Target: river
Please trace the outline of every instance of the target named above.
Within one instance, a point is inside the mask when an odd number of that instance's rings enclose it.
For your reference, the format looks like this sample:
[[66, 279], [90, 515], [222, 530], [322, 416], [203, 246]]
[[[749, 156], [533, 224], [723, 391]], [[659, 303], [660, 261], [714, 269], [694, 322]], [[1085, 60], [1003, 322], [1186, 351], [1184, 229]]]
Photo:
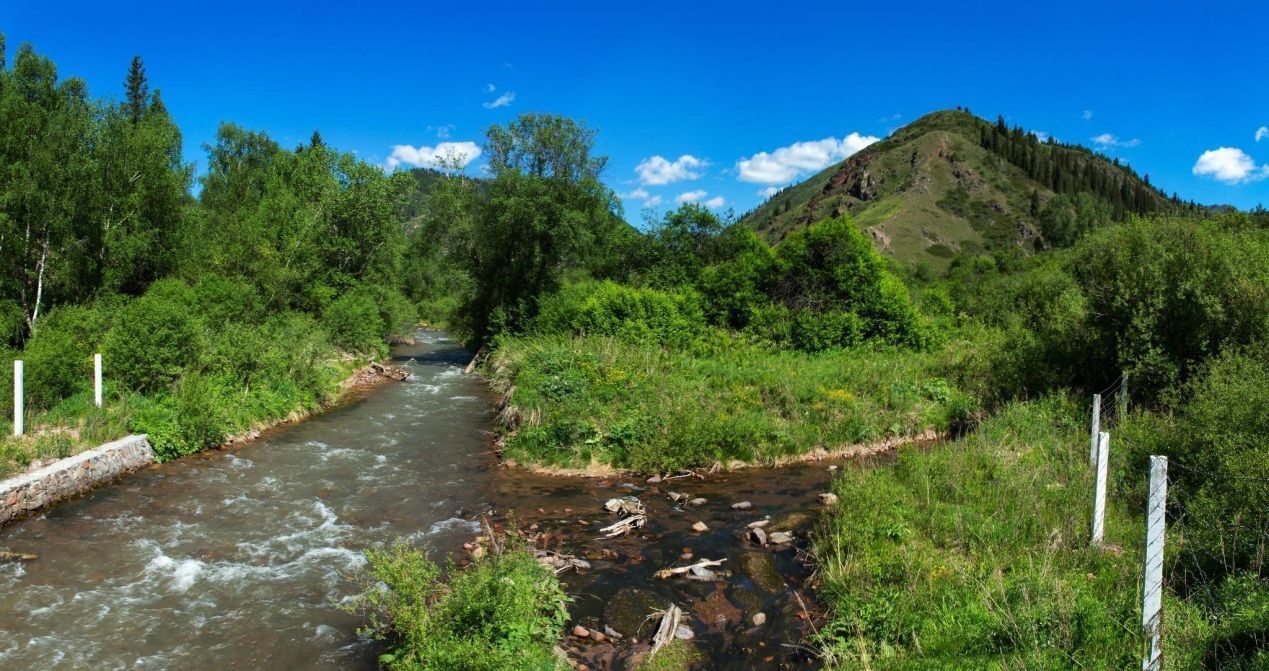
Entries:
[[[364, 563], [360, 549], [404, 536], [431, 549], [434, 557], [462, 556], [461, 544], [475, 536], [485, 515], [502, 523], [513, 510], [517, 524], [534, 526], [541, 543], [592, 557], [593, 571], [562, 576], [574, 599], [574, 619], [596, 628], [608, 623], [629, 631], [622, 645], [567, 641], [570, 652], [596, 666], [620, 666], [632, 640], [650, 633], [639, 625], [650, 609], [674, 601], [687, 609], [710, 668], [803, 667], [814, 660], [796, 646], [808, 629], [803, 603], [814, 612], [799, 551], [807, 547], [803, 533], [791, 547], [755, 549], [742, 538], [746, 522], [771, 516], [775, 525], [802, 529], [829, 477], [824, 465], [736, 473], [650, 485], [639, 479], [554, 478], [501, 468], [489, 449], [493, 402], [480, 379], [461, 374], [470, 354], [438, 332], [419, 331], [415, 344], [393, 348], [394, 362], [413, 373], [408, 381], [383, 385], [303, 423], [282, 427], [240, 447], [208, 452], [147, 469], [0, 531], [0, 547], [40, 555], [36, 561], [0, 565], [0, 669], [371, 669], [382, 644], [357, 635], [361, 618], [338, 609], [357, 589], [350, 575]], [[649, 505], [649, 525], [639, 536], [600, 541], [594, 529], [612, 521], [601, 508], [606, 497], [634, 493]], [[685, 549], [698, 558], [727, 558], [734, 575], [717, 582], [656, 581], [651, 573], [679, 561]], [[664, 496], [671, 489], [706, 498], [707, 503], [687, 511]], [[754, 508], [736, 512], [729, 504], [744, 497]], [[711, 528], [701, 535], [688, 528], [699, 519]], [[757, 611], [769, 619], [764, 627], [751, 624]]]

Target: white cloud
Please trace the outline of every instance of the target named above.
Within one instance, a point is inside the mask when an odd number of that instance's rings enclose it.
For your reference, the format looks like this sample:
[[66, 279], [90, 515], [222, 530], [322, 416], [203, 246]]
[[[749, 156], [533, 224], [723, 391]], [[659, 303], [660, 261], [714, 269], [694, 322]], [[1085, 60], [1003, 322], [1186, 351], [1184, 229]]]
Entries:
[[486, 86], [486, 90], [489, 94], [497, 90], [495, 85], [491, 83], [487, 83]]
[[712, 209], [716, 209], [720, 208], [725, 205], [725, 199], [721, 196], [717, 196], [705, 201], [705, 206]]
[[643, 207], [653, 207], [659, 205], [662, 201], [661, 195], [653, 195], [641, 187], [622, 195], [623, 200], [641, 200]]
[[1263, 126], [1256, 131], [1254, 136], [1256, 142], [1269, 137], [1269, 127]]
[[386, 162], [388, 169], [395, 169], [401, 165], [434, 168], [448, 168], [454, 166], [464, 168], [481, 155], [481, 148], [473, 142], [463, 141], [461, 142], [440, 142], [435, 147], [404, 145], [393, 145], [391, 154]]
[[516, 98], [516, 93], [510, 91], [502, 94], [495, 100], [490, 102], [482, 103], [482, 107], [486, 109], [492, 109], [509, 106]]
[[1214, 150], [1205, 151], [1198, 159], [1192, 169], [1193, 175], [1209, 177], [1228, 184], [1244, 183], [1269, 178], [1269, 165], [1258, 166], [1251, 157], [1238, 148], [1220, 147]]
[[1050, 136], [1050, 134], [1046, 132], [1042, 131], [1033, 131], [1037, 138], [1040, 142], [1047, 142]]
[[703, 199], [708, 195], [706, 191], [702, 190], [694, 190], [679, 194], [674, 200], [678, 203], [698, 202]]
[[873, 136], [864, 136], [853, 132], [839, 140], [831, 137], [815, 141], [802, 141], [767, 152], [760, 152], [738, 162], [739, 180], [764, 184], [787, 183], [803, 173], [820, 170], [855, 153], [880, 139]]
[[1082, 119], [1086, 121], [1091, 120], [1094, 116], [1093, 111], [1089, 110], [1084, 110], [1081, 115]]
[[777, 187], [773, 186], [769, 186], [759, 190], [757, 194], [765, 198], [770, 198], [776, 194], [781, 190]]
[[699, 170], [707, 166], [707, 161], [690, 155], [683, 155], [672, 162], [659, 155], [655, 155], [642, 161], [635, 167], [640, 183], [646, 185], [662, 185], [680, 181], [693, 180], [699, 178], [701, 174]]
[[429, 130], [434, 130], [437, 138], [444, 140], [450, 138], [452, 132], [455, 127], [453, 124], [447, 124], [436, 127], [428, 127]]
[[1135, 138], [1128, 140], [1121, 140], [1114, 135], [1109, 133], [1103, 133], [1092, 138], [1093, 142], [1103, 149], [1118, 147], [1129, 148], [1140, 145], [1140, 140]]

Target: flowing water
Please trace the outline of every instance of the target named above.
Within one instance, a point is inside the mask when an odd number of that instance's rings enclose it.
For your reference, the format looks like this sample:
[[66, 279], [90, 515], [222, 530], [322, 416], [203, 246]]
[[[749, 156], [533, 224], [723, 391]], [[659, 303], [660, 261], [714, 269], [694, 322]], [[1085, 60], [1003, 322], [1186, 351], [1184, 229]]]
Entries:
[[[575, 620], [594, 628], [610, 625], [628, 636], [618, 645], [569, 640], [564, 647], [594, 666], [624, 666], [637, 640], [652, 633], [642, 618], [674, 601], [689, 611], [697, 646], [709, 657], [708, 668], [803, 667], [814, 661], [795, 646], [808, 630], [808, 571], [801, 561], [808, 515], [830, 478], [823, 465], [751, 471], [648, 485], [641, 479], [556, 478], [499, 468], [489, 449], [493, 404], [482, 382], [460, 372], [470, 355], [440, 333], [420, 331], [415, 344], [394, 349], [394, 361], [414, 373], [409, 381], [382, 386], [308, 421], [278, 429], [242, 447], [208, 452], [148, 469], [0, 531], [0, 547], [39, 554], [35, 562], [0, 564], [0, 669], [372, 669], [381, 644], [356, 635], [361, 618], [338, 609], [357, 589], [348, 576], [362, 564], [361, 548], [405, 536], [441, 556], [462, 556], [461, 544], [476, 535], [485, 516], [504, 523], [510, 510], [521, 527], [533, 526], [542, 544], [592, 558], [593, 570], [562, 576], [575, 601], [570, 608]], [[649, 524], [639, 535], [600, 541], [596, 528], [612, 521], [602, 509], [604, 499], [637, 494], [649, 507]], [[684, 551], [696, 558], [729, 559], [718, 581], [655, 580], [656, 569], [685, 563]], [[745, 523], [767, 517], [800, 535], [793, 545], [760, 549], [744, 541]], [[686, 491], [708, 502], [687, 510], [666, 498], [667, 491]], [[754, 503], [751, 510], [733, 511], [729, 504], [744, 498]], [[689, 529], [698, 519], [711, 528], [701, 535]], [[752, 616], [762, 611], [766, 625], [753, 627]]]

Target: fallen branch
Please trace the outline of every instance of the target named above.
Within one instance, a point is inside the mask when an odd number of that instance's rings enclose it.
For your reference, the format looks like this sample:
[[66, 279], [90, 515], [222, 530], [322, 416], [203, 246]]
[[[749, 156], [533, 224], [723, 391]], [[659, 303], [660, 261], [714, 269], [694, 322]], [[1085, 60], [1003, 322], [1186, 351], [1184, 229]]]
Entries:
[[678, 606], [671, 604], [669, 608], [664, 612], [657, 630], [653, 638], [653, 644], [648, 659], [652, 659], [660, 649], [674, 640], [682, 615], [682, 611]]
[[664, 569], [657, 571], [654, 575], [655, 578], [664, 579], [694, 571], [704, 569], [715, 566], [719, 566], [726, 561], [726, 558], [718, 560], [703, 559], [691, 565]]
[[628, 533], [638, 528], [642, 528], [646, 520], [646, 516], [641, 514], [627, 516], [613, 524], [598, 530], [608, 538], [611, 538]]

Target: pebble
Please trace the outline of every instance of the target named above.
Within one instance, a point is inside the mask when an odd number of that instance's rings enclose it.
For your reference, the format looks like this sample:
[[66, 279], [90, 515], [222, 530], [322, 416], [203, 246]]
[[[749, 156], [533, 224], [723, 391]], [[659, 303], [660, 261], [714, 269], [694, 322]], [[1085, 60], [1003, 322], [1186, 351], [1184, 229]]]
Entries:
[[770, 523], [770, 519], [766, 519], [748, 523], [747, 528], [753, 529], [760, 528], [764, 527]]
[[662, 482], [662, 477], [655, 475], [647, 478], [646, 482], [650, 484], [656, 484]]
[[746, 510], [751, 508], [752, 506], [751, 502], [747, 501], [740, 501], [742, 502], [735, 503], [731, 505], [731, 508], [737, 510]]
[[696, 506], [703, 505], [708, 501], [703, 498], [695, 498], [688, 502], [688, 505]]
[[752, 617], [752, 621], [754, 626], [761, 626], [766, 623], [767, 618], [764, 612], [757, 612]]
[[692, 530], [696, 532], [701, 533], [705, 532], [709, 530], [708, 526], [704, 523], [700, 521], [696, 521], [692, 526]]
[[591, 635], [588, 629], [580, 625], [576, 625], [573, 629], [572, 632], [575, 637], [582, 638], [587, 638]]

